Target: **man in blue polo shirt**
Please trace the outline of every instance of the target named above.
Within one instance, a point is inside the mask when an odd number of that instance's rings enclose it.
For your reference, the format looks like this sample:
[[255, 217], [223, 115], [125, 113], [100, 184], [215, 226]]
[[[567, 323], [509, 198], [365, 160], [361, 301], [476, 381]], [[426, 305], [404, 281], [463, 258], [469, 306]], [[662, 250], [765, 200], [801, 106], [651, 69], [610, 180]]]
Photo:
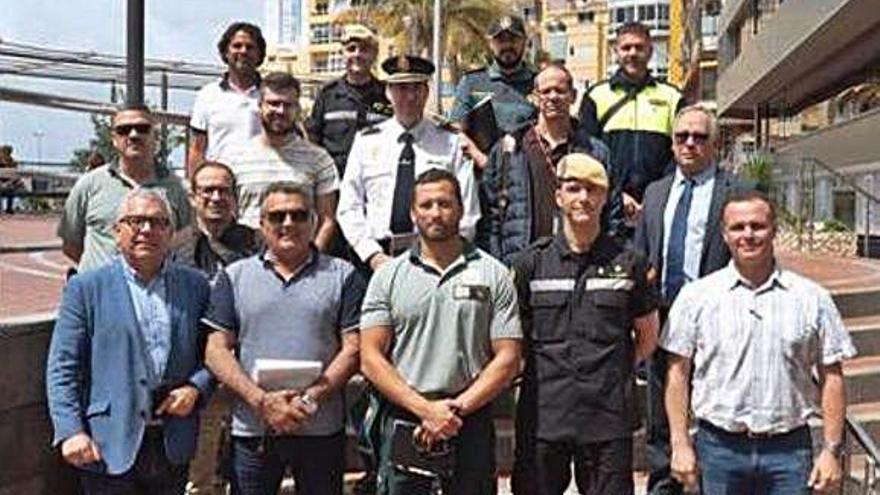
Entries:
[[[232, 441], [232, 480], [234, 493], [259, 495], [277, 492], [285, 469], [290, 467], [299, 493], [341, 495], [344, 464], [344, 415], [343, 386], [358, 368], [358, 324], [365, 283], [348, 262], [319, 253], [312, 243], [317, 217], [309, 191], [286, 181], [269, 184], [261, 202], [260, 224], [266, 247], [263, 253], [231, 264], [219, 273], [203, 323], [210, 331], [206, 352], [206, 362], [218, 379], [238, 396], [233, 408]], [[322, 361], [323, 370], [319, 378], [305, 389], [265, 390], [250, 378], [258, 358]]]

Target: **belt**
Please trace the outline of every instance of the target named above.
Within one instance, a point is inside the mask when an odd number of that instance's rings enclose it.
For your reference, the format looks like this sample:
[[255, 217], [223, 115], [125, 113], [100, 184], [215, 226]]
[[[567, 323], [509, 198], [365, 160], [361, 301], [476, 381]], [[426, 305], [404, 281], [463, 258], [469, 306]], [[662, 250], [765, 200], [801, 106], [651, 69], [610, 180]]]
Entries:
[[764, 440], [780, 438], [786, 436], [801, 433], [809, 428], [805, 425], [787, 431], [781, 432], [754, 432], [749, 430], [737, 432], [732, 432], [717, 426], [705, 420], [698, 420], [699, 427], [721, 435], [724, 435], [733, 437], [746, 438], [750, 440]]

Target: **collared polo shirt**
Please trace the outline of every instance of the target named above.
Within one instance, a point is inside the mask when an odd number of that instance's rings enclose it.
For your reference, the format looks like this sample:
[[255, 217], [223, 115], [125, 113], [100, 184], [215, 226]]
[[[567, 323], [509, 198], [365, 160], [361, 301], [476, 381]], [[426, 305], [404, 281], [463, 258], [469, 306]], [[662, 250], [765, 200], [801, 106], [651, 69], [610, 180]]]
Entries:
[[534, 426], [537, 438], [548, 441], [601, 442], [629, 436], [639, 422], [634, 392], [634, 345], [632, 335], [634, 320], [655, 310], [657, 306], [657, 293], [646, 279], [646, 261], [607, 236], [601, 235], [586, 254], [570, 250], [563, 233], [553, 237], [540, 240], [514, 258], [513, 263], [527, 345], [526, 372], [518, 413]]
[[[232, 263], [219, 273], [212, 289], [209, 308], [202, 322], [212, 329], [231, 332], [236, 335], [239, 348], [238, 357], [243, 371], [250, 377], [257, 358], [312, 360], [321, 361], [325, 368], [339, 352], [343, 333], [357, 330], [365, 283], [349, 262], [318, 253], [314, 248], [311, 257], [289, 281], [278, 274], [265, 254], [260, 254]], [[323, 401], [316, 415], [297, 431], [298, 436], [337, 434], [343, 427], [345, 414], [343, 390], [336, 390]], [[248, 437], [260, 436], [266, 431], [262, 420], [243, 400], [237, 398], [233, 407], [232, 435]]]
[[507, 269], [501, 263], [475, 247], [467, 245], [461, 255], [441, 273], [422, 262], [417, 245], [382, 266], [371, 279], [362, 309], [361, 328], [392, 326], [394, 335], [390, 361], [408, 384], [419, 393], [453, 396], [467, 388], [492, 358], [492, 340], [522, 338], [515, 291]]
[[261, 132], [261, 122], [259, 110], [259, 100], [260, 92], [258, 84], [250, 87], [244, 92], [240, 92], [231, 87], [226, 76], [221, 79], [205, 86], [198, 91], [191, 113], [190, 127], [207, 135], [208, 142], [205, 156], [207, 160], [217, 160], [224, 155], [229, 146], [244, 143]]
[[117, 251], [113, 228], [119, 208], [127, 193], [137, 187], [160, 189], [164, 191], [172, 209], [175, 227], [180, 229], [189, 225], [191, 218], [190, 203], [185, 189], [180, 179], [165, 168], [157, 167], [155, 180], [142, 184], [138, 184], [120, 172], [117, 161], [99, 167], [86, 173], [77, 180], [66, 200], [57, 231], [58, 236], [63, 240], [83, 247], [83, 252], [77, 269], [82, 272], [98, 267], [110, 261]]
[[811, 374], [814, 366], [831, 365], [855, 356], [856, 351], [829, 292], [814, 282], [789, 271], [777, 268], [761, 287], [754, 287], [741, 276], [732, 261], [728, 266], [684, 287], [671, 308], [666, 332], [661, 336], [660, 346], [670, 352], [693, 360], [692, 408], [696, 417], [731, 432], [743, 431], [777, 433], [786, 432], [806, 424], [808, 418], [818, 411], [818, 389], [813, 383]]

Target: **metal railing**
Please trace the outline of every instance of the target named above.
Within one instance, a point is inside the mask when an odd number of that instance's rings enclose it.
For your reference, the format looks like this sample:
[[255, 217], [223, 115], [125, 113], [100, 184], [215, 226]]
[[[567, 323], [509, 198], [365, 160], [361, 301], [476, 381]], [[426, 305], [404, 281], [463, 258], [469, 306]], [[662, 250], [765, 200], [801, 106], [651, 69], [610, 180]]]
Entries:
[[[873, 211], [880, 211], [880, 198], [858, 184], [854, 176], [844, 174], [817, 158], [775, 152], [772, 156], [776, 170], [783, 168], [796, 172], [798, 183], [798, 195], [794, 214], [796, 218], [799, 235], [806, 234], [811, 242], [816, 216], [816, 192], [817, 172], [819, 171], [832, 177], [840, 184], [855, 193], [857, 198], [861, 197], [864, 204], [864, 221], [862, 237], [862, 257], [871, 257], [871, 220]], [[858, 228], [853, 229], [858, 235]]]

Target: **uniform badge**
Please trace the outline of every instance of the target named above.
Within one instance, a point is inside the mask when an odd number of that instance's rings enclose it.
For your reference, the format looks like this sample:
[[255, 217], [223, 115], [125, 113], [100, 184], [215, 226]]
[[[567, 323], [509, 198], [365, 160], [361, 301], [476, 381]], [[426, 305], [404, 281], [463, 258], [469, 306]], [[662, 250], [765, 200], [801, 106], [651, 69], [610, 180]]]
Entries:
[[406, 56], [402, 55], [401, 54], [398, 58], [398, 66], [399, 72], [410, 72], [410, 65], [409, 61]]
[[505, 16], [500, 19], [499, 24], [499, 25], [502, 30], [506, 30], [511, 28], [513, 23], [512, 19], [508, 16]]
[[649, 98], [649, 103], [654, 106], [668, 106], [668, 102], [666, 100], [654, 98]]

